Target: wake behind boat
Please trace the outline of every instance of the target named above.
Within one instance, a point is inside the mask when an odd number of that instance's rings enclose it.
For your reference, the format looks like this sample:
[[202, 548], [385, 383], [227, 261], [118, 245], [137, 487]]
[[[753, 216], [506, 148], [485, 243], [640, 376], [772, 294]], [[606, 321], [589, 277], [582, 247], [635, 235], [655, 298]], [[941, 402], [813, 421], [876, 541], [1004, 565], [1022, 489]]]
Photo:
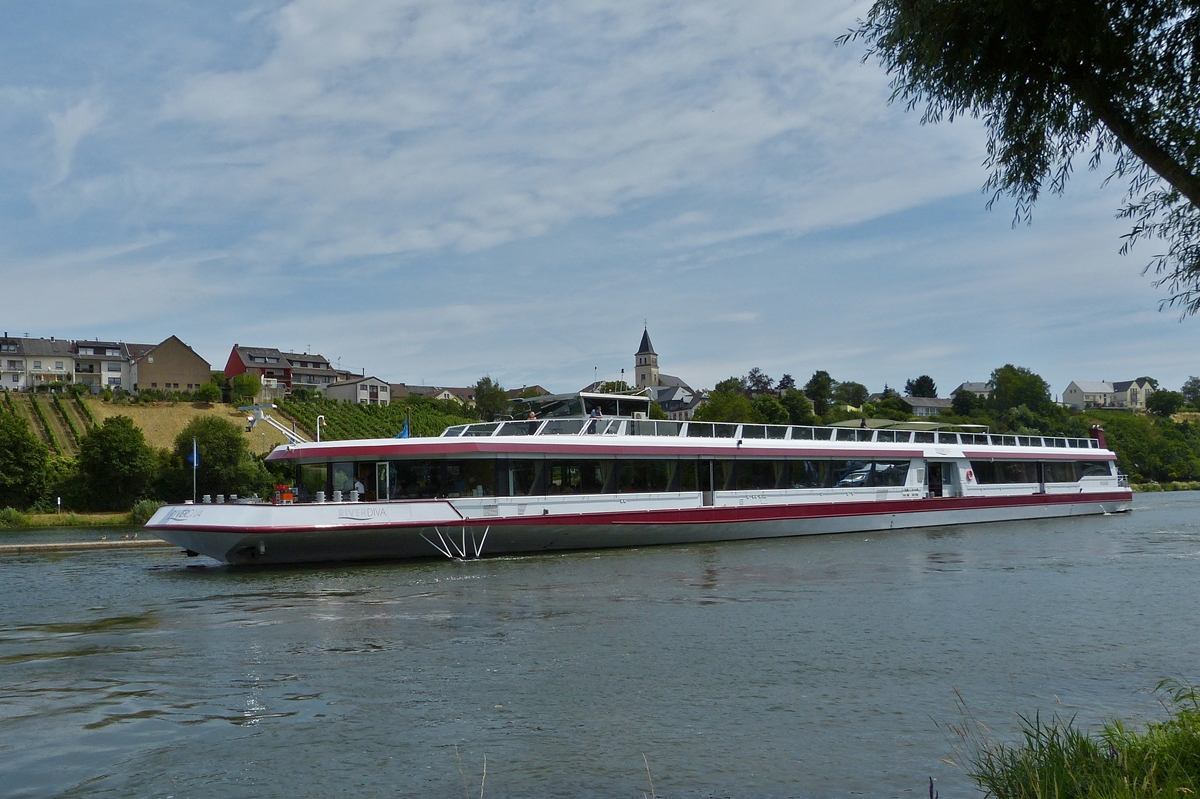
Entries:
[[156, 535], [187, 550], [233, 564], [266, 564], [431, 557], [471, 558], [491, 555], [854, 532], [1129, 511], [1133, 495], [1097, 427], [1088, 439], [947, 431], [922, 422], [885, 427], [820, 427], [649, 420], [649, 398], [634, 395], [581, 393], [524, 399], [537, 418], [453, 426], [439, 437], [299, 443], [278, 447], [267, 459], [293, 464], [294, 487], [273, 503], [187, 504], [162, 507], [145, 526]]

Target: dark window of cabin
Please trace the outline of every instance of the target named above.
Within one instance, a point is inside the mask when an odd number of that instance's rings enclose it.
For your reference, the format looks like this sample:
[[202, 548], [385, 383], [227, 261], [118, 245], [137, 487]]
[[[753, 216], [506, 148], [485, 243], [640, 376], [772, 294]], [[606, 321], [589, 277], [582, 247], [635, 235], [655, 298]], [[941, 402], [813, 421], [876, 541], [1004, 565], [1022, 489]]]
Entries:
[[389, 477], [390, 493], [392, 499], [430, 499], [442, 495], [441, 484], [441, 462], [430, 460], [391, 461]]
[[1069, 461], [1052, 461], [1044, 464], [1045, 476], [1045, 482], [1074, 482], [1078, 480], [1077, 468], [1078, 463]]
[[674, 461], [656, 460], [625, 460], [618, 463], [618, 489], [619, 493], [635, 493], [664, 492], [668, 490], [671, 483]]
[[903, 486], [906, 482], [910, 461], [902, 461], [898, 462], [875, 462], [872, 482], [873, 486], [894, 487]]

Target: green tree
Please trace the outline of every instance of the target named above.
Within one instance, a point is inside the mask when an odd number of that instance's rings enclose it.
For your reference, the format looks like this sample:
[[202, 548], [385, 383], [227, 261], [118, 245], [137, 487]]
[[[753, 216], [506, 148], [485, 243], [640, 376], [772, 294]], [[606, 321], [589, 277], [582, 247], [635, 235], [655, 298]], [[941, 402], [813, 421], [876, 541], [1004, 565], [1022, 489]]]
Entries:
[[737, 392], [749, 397], [749, 388], [744, 377], [731, 377], [719, 382], [714, 386], [714, 392]]
[[[627, 382], [623, 380], [617, 380], [613, 381], [608, 381], [600, 383], [597, 387], [598, 393], [618, 393], [631, 391], [631, 389]], [[531, 396], [539, 396], [535, 389]], [[522, 392], [521, 396], [524, 397], [526, 393]]]
[[979, 397], [974, 393], [965, 389], [961, 389], [955, 392], [952, 398], [952, 408], [955, 414], [962, 416], [968, 416], [981, 405]]
[[196, 417], [178, 433], [174, 442], [171, 474], [165, 492], [174, 501], [192, 497], [192, 466], [188, 459], [192, 455], [194, 438], [199, 456], [199, 465], [196, 471], [197, 494], [236, 494], [244, 496], [255, 494], [265, 495], [271, 489], [271, 481], [263, 464], [250, 453], [248, 445], [240, 427], [218, 416], [205, 415]]
[[26, 420], [10, 412], [6, 412], [0, 408], [0, 508], [11, 507], [20, 510], [27, 509], [37, 501], [43, 491], [49, 451], [33, 434]]
[[198, 401], [211, 403], [220, 401], [222, 396], [221, 388], [215, 382], [207, 382], [199, 387], [195, 392], [195, 399]]
[[778, 391], [782, 392], [795, 389], [796, 387], [795, 381], [792, 375], [785, 373], [779, 381], [776, 387]]
[[794, 425], [813, 425], [818, 423], [813, 404], [804, 393], [798, 390], [793, 389], [784, 391], [780, 399], [781, 404], [787, 410], [790, 423]]
[[92, 428], [81, 441], [78, 462], [87, 506], [95, 510], [107, 511], [128, 510], [139, 499], [144, 497], [156, 477], [156, 462], [152, 451], [145, 441], [142, 431], [127, 417], [119, 415], [104, 420], [100, 426]]
[[905, 388], [905, 394], [910, 397], [931, 398], [937, 398], [938, 394], [936, 385], [933, 379], [928, 375], [920, 375], [919, 377], [906, 381]]
[[997, 410], [1002, 411], [1024, 405], [1035, 413], [1046, 412], [1052, 405], [1048, 384], [1039, 375], [1024, 367], [1016, 367], [1009, 363], [1002, 367], [993, 371], [990, 380], [992, 386], [991, 403]]
[[484, 376], [474, 385], [476, 411], [480, 419], [487, 421], [509, 412], [509, 400], [505, 391], [498, 382], [493, 381], [490, 376]]
[[836, 402], [853, 407], [861, 407], [867, 400], [869, 396], [869, 392], [866, 386], [860, 383], [848, 381], [837, 384], [833, 392], [833, 397]]
[[714, 389], [705, 401], [695, 411], [693, 417], [696, 421], [729, 422], [761, 422], [750, 399], [739, 391], [726, 389], [722, 390]]
[[1177, 392], [1164, 390], [1153, 392], [1146, 401], [1146, 407], [1150, 412], [1162, 417], [1169, 417], [1178, 412], [1185, 402], [1184, 394]]
[[233, 377], [230, 381], [230, 387], [231, 397], [234, 402], [251, 402], [260, 392], [262, 388], [261, 380], [258, 375], [247, 372]]
[[774, 380], [766, 374], [758, 367], [753, 367], [744, 379], [745, 386], [752, 396], [768, 392], [771, 390], [774, 384]]
[[1187, 402], [1194, 407], [1200, 405], [1200, 377], [1193, 376], [1189, 376], [1188, 380], [1184, 382], [1181, 392]]
[[667, 420], [669, 417], [660, 404], [652, 401], [649, 407], [648, 416], [649, 419], [662, 420]]
[[828, 413], [833, 401], [834, 380], [828, 372], [823, 370], [817, 370], [805, 385], [804, 392], [813, 404], [814, 412], [819, 416], [823, 416]]
[[763, 422], [770, 424], [787, 425], [790, 420], [790, 415], [788, 410], [778, 398], [771, 394], [765, 393], [757, 396], [752, 400], [754, 415]]
[[1089, 152], [1091, 166], [1098, 167], [1103, 156], [1113, 156], [1112, 177], [1130, 179], [1128, 201], [1119, 214], [1133, 221], [1123, 251], [1139, 239], [1164, 239], [1165, 251], [1150, 262], [1171, 294], [1169, 301], [1190, 314], [1200, 309], [1200, 96], [1198, 16], [1194, 0], [1047, 0], [1037, 3], [985, 0], [876, 0], [864, 21], [841, 41], [860, 37], [892, 76], [893, 98], [911, 107], [925, 105], [923, 122], [968, 115], [983, 119], [989, 134], [987, 163], [993, 170], [986, 186], [993, 200], [1004, 193], [1015, 197], [1018, 218], [1026, 218], [1043, 188], [1061, 194], [1072, 171], [1073, 159]]

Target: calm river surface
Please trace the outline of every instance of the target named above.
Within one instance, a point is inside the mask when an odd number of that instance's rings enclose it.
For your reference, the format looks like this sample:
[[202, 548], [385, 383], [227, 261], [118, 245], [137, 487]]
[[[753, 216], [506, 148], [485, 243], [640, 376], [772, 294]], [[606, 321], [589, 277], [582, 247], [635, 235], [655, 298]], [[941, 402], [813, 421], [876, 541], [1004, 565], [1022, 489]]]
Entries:
[[1113, 517], [486, 560], [239, 571], [183, 558], [175, 549], [0, 557], [0, 796], [224, 797], [463, 796], [465, 780], [477, 796], [486, 756], [486, 797], [629, 796], [650, 792], [643, 752], [658, 796], [926, 796], [931, 775], [942, 797], [981, 796], [953, 760], [956, 737], [944, 727], [963, 720], [954, 692], [999, 736], [1011, 736], [1017, 713], [1060, 713], [1090, 725], [1108, 717], [1142, 720], [1163, 716], [1152, 687], [1164, 676], [1200, 680], [1200, 493], [1138, 495], [1134, 513]]

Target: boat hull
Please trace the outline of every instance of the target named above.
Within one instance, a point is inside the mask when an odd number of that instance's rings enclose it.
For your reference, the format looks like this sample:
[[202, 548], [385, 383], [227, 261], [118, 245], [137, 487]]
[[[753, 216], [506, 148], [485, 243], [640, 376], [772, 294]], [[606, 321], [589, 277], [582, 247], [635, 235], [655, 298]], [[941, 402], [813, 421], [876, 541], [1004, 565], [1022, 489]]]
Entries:
[[1132, 494], [1127, 490], [1088, 493], [874, 500], [780, 505], [700, 507], [678, 509], [477, 518], [464, 518], [449, 501], [307, 505], [170, 506], [159, 510], [146, 526], [150, 532], [187, 550], [235, 565], [410, 559], [434, 557], [468, 558], [556, 551], [709, 542], [859, 532], [1116, 513], [1131, 509]]

